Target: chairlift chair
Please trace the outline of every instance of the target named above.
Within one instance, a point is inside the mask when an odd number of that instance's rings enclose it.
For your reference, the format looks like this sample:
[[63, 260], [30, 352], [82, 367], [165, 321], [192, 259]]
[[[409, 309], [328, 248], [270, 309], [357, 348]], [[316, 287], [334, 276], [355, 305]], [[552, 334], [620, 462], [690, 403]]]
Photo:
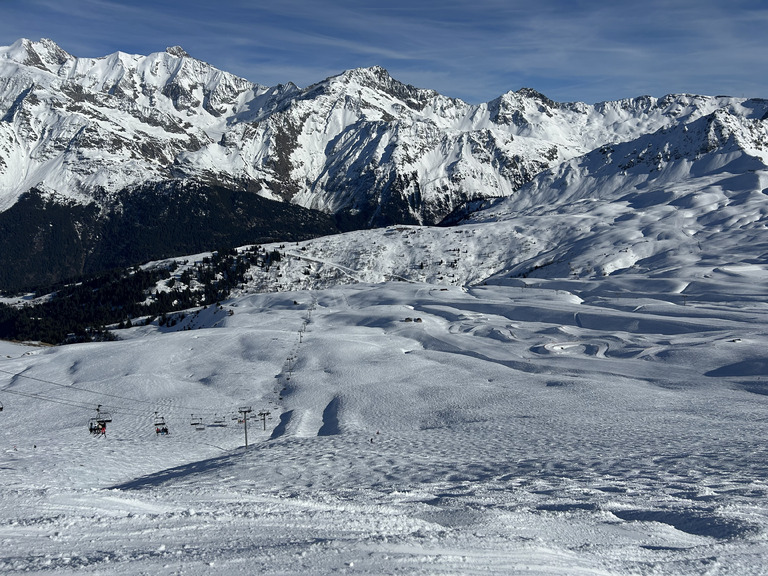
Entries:
[[3, 410], [3, 405], [1, 401], [0, 403], [0, 412], [4, 411]]
[[154, 424], [156, 435], [168, 435], [169, 433], [167, 425], [163, 416], [159, 416], [157, 412], [155, 412]]
[[216, 415], [215, 415], [213, 419], [211, 424], [208, 425], [208, 427], [226, 427], [227, 425], [226, 420], [224, 417], [220, 417]]
[[113, 421], [110, 414], [106, 412], [101, 411], [101, 405], [97, 405], [97, 419], [99, 423], [101, 423], [105, 424]]
[[105, 434], [106, 430], [106, 424], [113, 421], [109, 413], [101, 411], [101, 405], [98, 405], [96, 411], [97, 411], [97, 415], [89, 420], [89, 432], [92, 434]]

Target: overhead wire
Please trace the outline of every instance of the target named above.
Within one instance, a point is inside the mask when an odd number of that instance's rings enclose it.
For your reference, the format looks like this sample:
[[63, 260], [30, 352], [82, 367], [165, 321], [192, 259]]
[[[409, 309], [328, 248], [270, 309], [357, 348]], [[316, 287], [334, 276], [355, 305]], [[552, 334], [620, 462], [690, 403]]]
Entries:
[[63, 405], [72, 406], [85, 409], [92, 409], [92, 405], [87, 405], [62, 399], [55, 399], [46, 397], [36, 393], [28, 393], [15, 390], [3, 390], [5, 393], [41, 400], [55, 403]]
[[[24, 392], [6, 388], [2, 392], [14, 395], [31, 398], [48, 402], [79, 408], [91, 411], [95, 409], [93, 403], [80, 402], [56, 397], [52, 397], [38, 392]], [[141, 410], [123, 407], [111, 406], [99, 404], [97, 406], [107, 409], [111, 412], [119, 414], [125, 414], [142, 415], [146, 414], [146, 410]]]
[[[81, 391], [94, 394], [98, 394], [101, 396], [111, 397], [132, 402], [155, 404], [150, 401], [126, 397], [105, 392], [98, 392], [88, 389], [72, 385], [63, 384], [48, 380], [19, 373], [14, 373], [0, 369], [0, 373], [4, 373], [16, 377], [20, 377], [55, 386], [61, 387], [67, 389]], [[4, 391], [7, 389], [0, 389], [0, 391]]]
[[[69, 390], [73, 390], [101, 396], [123, 400], [127, 402], [146, 404], [156, 408], [162, 403], [160, 402], [133, 398], [105, 392], [96, 391], [73, 385], [64, 384], [46, 379], [0, 369], [0, 373], [3, 373], [13, 377], [24, 378], [46, 384], [63, 388]], [[233, 411], [227, 408], [216, 410], [206, 408], [183, 406], [173, 406], [174, 411], [179, 410], [190, 410], [193, 414], [204, 415], [216, 415], [223, 412], [227, 413]], [[17, 391], [11, 390], [9, 385], [0, 389], [0, 392], [6, 392], [19, 395], [32, 397], [53, 402], [63, 403], [68, 401], [60, 401], [60, 399], [51, 399], [40, 394], [25, 393]], [[105, 408], [109, 408], [113, 413], [122, 413], [143, 414], [146, 412], [135, 409], [99, 404]], [[87, 405], [70, 402], [69, 405], [86, 408], [92, 410], [93, 404]]]

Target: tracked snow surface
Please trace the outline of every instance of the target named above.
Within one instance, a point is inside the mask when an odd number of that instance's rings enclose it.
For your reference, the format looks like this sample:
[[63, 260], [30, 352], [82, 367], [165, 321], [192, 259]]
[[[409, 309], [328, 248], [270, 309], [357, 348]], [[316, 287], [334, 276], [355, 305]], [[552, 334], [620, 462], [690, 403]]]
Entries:
[[[350, 233], [293, 245], [272, 245], [283, 257], [270, 270], [254, 268], [249, 281], [221, 305], [190, 311], [173, 329], [152, 324], [117, 331], [121, 341], [46, 348], [0, 342], [0, 572], [49, 574], [539, 574], [765, 574], [768, 555], [768, 246], [765, 161], [759, 138], [764, 122], [731, 124], [728, 115], [712, 115], [659, 138], [606, 147], [544, 173], [525, 188], [454, 228], [400, 227]], [[99, 408], [111, 417], [104, 436], [87, 431]], [[171, 434], [155, 433], [161, 418]]]

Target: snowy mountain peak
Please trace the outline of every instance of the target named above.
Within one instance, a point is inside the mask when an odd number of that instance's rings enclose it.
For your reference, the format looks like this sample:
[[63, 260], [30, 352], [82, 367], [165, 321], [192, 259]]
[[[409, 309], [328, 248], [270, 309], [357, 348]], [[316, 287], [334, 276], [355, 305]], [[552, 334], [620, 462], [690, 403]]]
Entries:
[[393, 78], [386, 69], [379, 66], [350, 69], [307, 88], [307, 94], [312, 95], [320, 93], [334, 94], [363, 101], [377, 100], [383, 97], [394, 100], [398, 104], [417, 110], [422, 110], [428, 101], [439, 95], [434, 91], [415, 87], [401, 82]]
[[521, 98], [534, 101], [549, 108], [554, 109], [559, 107], [560, 105], [535, 89], [527, 87], [523, 87], [512, 93]]
[[10, 46], [0, 48], [0, 59], [10, 60], [22, 65], [34, 67], [49, 72], [56, 73], [61, 66], [75, 59], [75, 57], [68, 53], [57, 45], [54, 41], [44, 38], [36, 42], [23, 38], [16, 41]]
[[358, 84], [362, 86], [386, 86], [398, 82], [392, 78], [386, 69], [380, 66], [373, 66], [350, 69], [346, 70], [336, 75], [327, 78], [326, 82], [333, 85], [342, 84]]
[[559, 108], [559, 105], [537, 91], [529, 88], [523, 88], [516, 91], [509, 91], [498, 98], [488, 103], [491, 119], [495, 123], [501, 125], [521, 128], [537, 122], [537, 118], [542, 114], [551, 118], [555, 109]]
[[335, 77], [343, 77], [348, 79], [357, 78], [367, 78], [372, 79], [376, 82], [388, 83], [394, 80], [386, 69], [377, 65], [367, 67], [363, 67], [352, 69], [348, 69]]
[[174, 46], [165, 48], [167, 53], [180, 58], [189, 58], [191, 57], [181, 46], [178, 45]]
[[[680, 94], [656, 98], [647, 96], [597, 104], [557, 103], [530, 87], [508, 92], [485, 104], [473, 105], [395, 80], [382, 66], [348, 70], [302, 90], [291, 84], [268, 89], [191, 57], [178, 45], [144, 56], [119, 52], [99, 58], [74, 58], [48, 39], [35, 42], [22, 39], [0, 51], [0, 210], [11, 208], [20, 196], [33, 188], [110, 211], [109, 198], [142, 187], [181, 179], [218, 185], [333, 214], [343, 230], [400, 224], [436, 224], [486, 200], [514, 196], [513, 206], [530, 207], [537, 199], [557, 197], [561, 186], [603, 177], [616, 189], [625, 187], [627, 175], [649, 178], [674, 159], [691, 160], [722, 148], [765, 161], [768, 101]], [[681, 161], [674, 177], [682, 180], [691, 174]], [[520, 190], [540, 174], [539, 183]], [[577, 193], [590, 194], [586, 184]]]

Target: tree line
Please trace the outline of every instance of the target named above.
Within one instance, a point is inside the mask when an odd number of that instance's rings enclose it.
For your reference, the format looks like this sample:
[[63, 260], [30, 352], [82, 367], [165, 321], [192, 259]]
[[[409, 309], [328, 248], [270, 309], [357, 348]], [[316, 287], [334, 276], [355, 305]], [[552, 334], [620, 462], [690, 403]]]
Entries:
[[230, 248], [216, 251], [195, 265], [173, 261], [168, 265], [148, 268], [136, 267], [111, 271], [64, 285], [52, 286], [36, 291], [34, 303], [10, 305], [0, 303], [0, 339], [23, 341], [37, 341], [52, 344], [113, 340], [117, 338], [113, 330], [135, 325], [139, 322], [165, 324], [173, 312], [216, 303], [227, 298], [234, 288], [245, 283], [251, 266], [268, 266], [281, 259], [278, 251], [267, 252], [256, 246], [241, 252]]

